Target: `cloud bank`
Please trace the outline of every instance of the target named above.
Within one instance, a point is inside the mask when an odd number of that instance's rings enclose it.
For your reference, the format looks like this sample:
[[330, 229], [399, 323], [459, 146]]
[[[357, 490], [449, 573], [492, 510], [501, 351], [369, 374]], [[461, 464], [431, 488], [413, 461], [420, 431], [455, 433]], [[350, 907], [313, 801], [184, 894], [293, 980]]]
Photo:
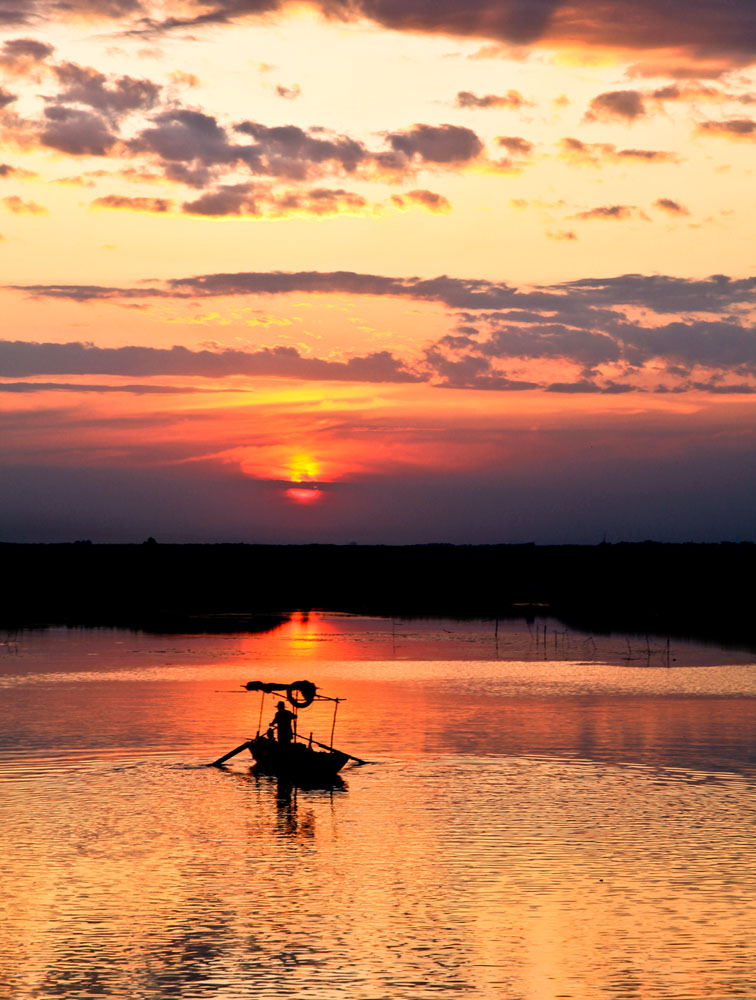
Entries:
[[[388, 382], [427, 381], [442, 387], [508, 391], [538, 389], [556, 392], [675, 392], [750, 393], [756, 385], [756, 278], [734, 279], [719, 275], [701, 280], [631, 274], [609, 279], [588, 279], [522, 289], [503, 283], [443, 276], [429, 279], [342, 272], [254, 272], [220, 273], [173, 279], [161, 286], [123, 289], [95, 286], [24, 286], [27, 294], [84, 302], [163, 298], [200, 298], [275, 295], [294, 293], [387, 296], [442, 304], [449, 309], [457, 330], [425, 346], [422, 359], [408, 364], [386, 351], [338, 362], [303, 356], [293, 347], [264, 348], [258, 351], [192, 351], [184, 347], [107, 349], [79, 344], [31, 344], [7, 341], [0, 343], [0, 376], [17, 378], [36, 375], [105, 374], [133, 377], [187, 375], [216, 378], [236, 375]], [[659, 209], [676, 216], [686, 209], [671, 199], [660, 199]], [[571, 373], [571, 379], [548, 377], [558, 370]]]
[[[670, 0], [662, 5], [651, 0], [570, 0], [474, 0], [461, 6], [456, 0], [407, 0], [399, 5], [393, 0], [311, 0], [310, 5], [328, 16], [349, 20], [364, 17], [392, 30], [488, 39], [513, 45], [598, 46], [642, 51], [668, 48], [686, 49], [699, 55], [712, 54], [742, 61], [756, 52], [756, 18], [750, 0]], [[163, 4], [159, 13], [146, 0], [138, 5], [142, 17], [139, 30], [158, 32], [194, 26], [231, 23], [236, 19], [286, 9], [287, 0], [193, 0]], [[112, 8], [104, 5], [104, 13], [122, 8], [126, 14], [137, 8], [137, 0], [112, 0]], [[93, 8], [88, 0], [72, 0], [73, 6], [85, 11]]]

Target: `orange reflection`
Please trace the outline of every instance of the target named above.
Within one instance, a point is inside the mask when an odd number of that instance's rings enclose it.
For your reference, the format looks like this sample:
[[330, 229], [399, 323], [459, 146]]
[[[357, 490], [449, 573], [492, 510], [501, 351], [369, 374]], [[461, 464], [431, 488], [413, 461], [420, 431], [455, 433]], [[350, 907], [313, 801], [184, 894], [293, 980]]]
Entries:
[[302, 504], [310, 504], [319, 501], [323, 495], [319, 488], [315, 486], [309, 486], [307, 487], [291, 487], [285, 491], [286, 496], [297, 503]]
[[286, 640], [292, 653], [297, 654], [312, 652], [317, 643], [320, 624], [317, 615], [314, 622], [310, 622], [310, 616], [308, 612], [298, 612], [293, 614], [289, 623], [283, 626], [281, 631], [286, 632]]

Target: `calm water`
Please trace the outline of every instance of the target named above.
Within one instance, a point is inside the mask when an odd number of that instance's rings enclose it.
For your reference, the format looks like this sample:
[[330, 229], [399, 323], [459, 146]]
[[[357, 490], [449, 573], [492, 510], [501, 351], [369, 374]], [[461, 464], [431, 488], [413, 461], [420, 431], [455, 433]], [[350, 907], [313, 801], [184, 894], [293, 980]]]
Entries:
[[[756, 666], [749, 655], [623, 636], [601, 639], [548, 629], [489, 623], [415, 623], [299, 615], [264, 635], [158, 637], [111, 631], [23, 633], [0, 645], [0, 836], [0, 996], [11, 998], [258, 998], [289, 996], [310, 1000], [393, 1000], [461, 994], [485, 1000], [756, 997], [756, 847]], [[335, 744], [375, 763], [345, 769], [342, 787], [318, 791], [289, 791], [250, 773], [250, 756], [236, 758], [222, 771], [202, 766], [270, 722], [275, 699], [241, 692], [246, 680], [313, 679], [326, 694], [340, 695]], [[317, 704], [300, 715], [299, 730], [329, 737], [333, 707]]]

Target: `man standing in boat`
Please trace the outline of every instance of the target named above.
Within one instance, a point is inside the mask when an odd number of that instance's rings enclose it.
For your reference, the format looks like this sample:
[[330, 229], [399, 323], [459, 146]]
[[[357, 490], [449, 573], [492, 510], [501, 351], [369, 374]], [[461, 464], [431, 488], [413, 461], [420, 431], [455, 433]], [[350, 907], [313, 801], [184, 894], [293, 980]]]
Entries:
[[291, 742], [293, 738], [293, 721], [295, 717], [294, 713], [287, 709], [284, 702], [280, 701], [277, 706], [277, 711], [271, 723], [271, 727], [275, 726], [277, 731], [277, 739], [280, 744], [287, 744]]

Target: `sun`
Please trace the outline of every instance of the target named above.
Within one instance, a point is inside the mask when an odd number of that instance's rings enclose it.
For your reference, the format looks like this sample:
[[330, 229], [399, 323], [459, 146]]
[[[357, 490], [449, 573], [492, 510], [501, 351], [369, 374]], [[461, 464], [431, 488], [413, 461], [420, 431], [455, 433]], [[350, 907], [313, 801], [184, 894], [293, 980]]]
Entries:
[[293, 485], [284, 491], [288, 498], [299, 504], [310, 504], [315, 503], [322, 499], [323, 494], [316, 481], [320, 471], [320, 463], [309, 454], [303, 453], [294, 456], [289, 463], [290, 479]]
[[302, 453], [294, 456], [289, 463], [290, 475], [291, 481], [296, 483], [317, 481], [320, 471], [320, 463], [309, 454]]

